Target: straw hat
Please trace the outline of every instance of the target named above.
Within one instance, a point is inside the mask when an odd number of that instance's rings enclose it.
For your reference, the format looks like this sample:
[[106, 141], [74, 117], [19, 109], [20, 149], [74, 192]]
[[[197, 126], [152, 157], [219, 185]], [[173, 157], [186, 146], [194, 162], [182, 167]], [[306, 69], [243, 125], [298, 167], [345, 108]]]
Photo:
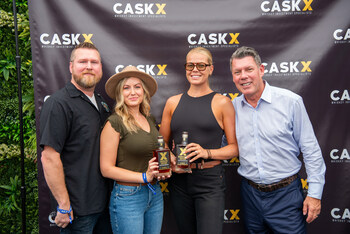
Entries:
[[120, 80], [124, 79], [122, 78], [134, 77], [138, 78], [144, 82], [148, 90], [151, 97], [154, 95], [157, 89], [157, 83], [155, 79], [147, 73], [139, 71], [135, 66], [126, 66], [122, 71], [116, 74], [115, 74], [108, 79], [105, 85], [105, 90], [107, 94], [110, 98], [115, 99], [115, 95], [116, 87]]

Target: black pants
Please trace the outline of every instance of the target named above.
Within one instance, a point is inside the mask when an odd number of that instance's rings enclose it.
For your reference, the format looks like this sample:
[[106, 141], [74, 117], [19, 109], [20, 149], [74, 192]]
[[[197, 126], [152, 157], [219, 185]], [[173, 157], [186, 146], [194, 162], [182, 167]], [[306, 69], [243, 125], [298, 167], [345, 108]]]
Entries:
[[181, 234], [218, 234], [222, 233], [222, 229], [224, 213], [225, 199], [225, 191], [226, 187], [225, 183], [224, 170], [221, 164], [212, 168], [200, 170], [201, 169], [196, 169], [192, 170], [192, 174], [178, 174], [174, 173], [169, 182], [170, 196], [177, 224]]

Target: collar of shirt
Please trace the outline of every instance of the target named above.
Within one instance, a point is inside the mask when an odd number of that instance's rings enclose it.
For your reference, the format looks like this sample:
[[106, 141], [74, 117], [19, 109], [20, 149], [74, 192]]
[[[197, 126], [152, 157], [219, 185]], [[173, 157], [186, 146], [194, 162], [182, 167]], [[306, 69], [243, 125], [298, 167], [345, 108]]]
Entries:
[[[271, 88], [267, 81], [264, 80], [265, 87], [261, 96], [259, 100], [258, 101], [258, 107], [261, 102], [262, 101], [266, 101], [267, 103], [271, 103]], [[245, 97], [243, 96], [245, 95], [241, 95], [242, 97], [242, 105], [247, 105], [251, 106], [247, 101]]]
[[78, 97], [84, 95], [85, 97], [85, 94], [78, 89], [70, 82], [69, 81], [66, 85], [66, 87], [67, 91], [71, 98], [72, 97]]
[[89, 97], [81, 91], [74, 86], [71, 82], [68, 82], [66, 85], [66, 89], [68, 93], [71, 98], [80, 97], [84, 100], [92, 104], [96, 109], [98, 112], [101, 108], [98, 103], [100, 101], [101, 101], [101, 104], [107, 112], [109, 112], [108, 105], [100, 100], [99, 97], [100, 99], [100, 94], [94, 92], [94, 96], [92, 98], [96, 101], [94, 101]]

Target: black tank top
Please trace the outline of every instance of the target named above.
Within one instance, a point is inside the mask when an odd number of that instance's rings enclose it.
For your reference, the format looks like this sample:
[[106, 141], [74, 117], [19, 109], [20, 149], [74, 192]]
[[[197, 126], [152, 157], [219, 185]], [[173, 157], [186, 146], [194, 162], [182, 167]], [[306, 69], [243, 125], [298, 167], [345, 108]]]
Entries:
[[[212, 100], [216, 92], [211, 93], [201, 97], [191, 97], [185, 92], [182, 96], [172, 116], [171, 125], [171, 140], [174, 140], [174, 143], [177, 144], [181, 143], [182, 139], [182, 132], [187, 131], [189, 136], [188, 137], [188, 143], [197, 143], [201, 145], [204, 149], [215, 149], [220, 148], [221, 144], [222, 137], [224, 132], [220, 126], [217, 122], [211, 108]], [[171, 146], [171, 142], [169, 142], [169, 146]]]

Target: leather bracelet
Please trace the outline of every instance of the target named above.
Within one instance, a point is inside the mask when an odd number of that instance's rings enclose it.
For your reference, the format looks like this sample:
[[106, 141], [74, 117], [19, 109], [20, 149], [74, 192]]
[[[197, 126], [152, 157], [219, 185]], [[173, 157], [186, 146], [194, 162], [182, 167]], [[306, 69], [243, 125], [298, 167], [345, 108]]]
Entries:
[[206, 150], [208, 155], [208, 159], [212, 159], [212, 155], [210, 149], [208, 149]]

